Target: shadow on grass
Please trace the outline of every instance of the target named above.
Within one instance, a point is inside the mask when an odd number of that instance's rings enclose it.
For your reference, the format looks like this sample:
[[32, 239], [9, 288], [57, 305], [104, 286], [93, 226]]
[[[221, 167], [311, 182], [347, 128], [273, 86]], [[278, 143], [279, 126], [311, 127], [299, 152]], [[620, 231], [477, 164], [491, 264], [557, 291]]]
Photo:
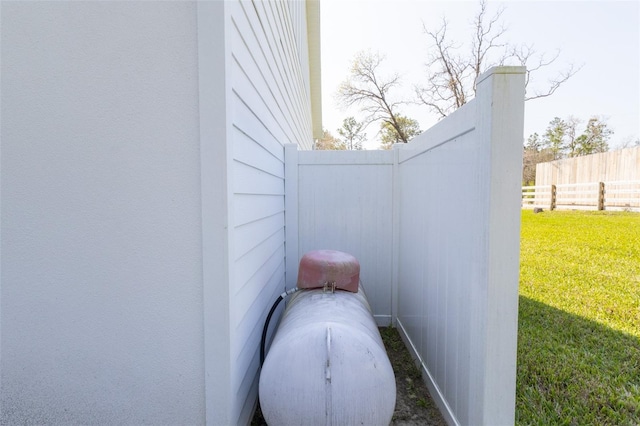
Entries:
[[516, 400], [516, 424], [564, 424], [571, 425], [600, 424], [631, 425], [640, 424], [640, 338], [617, 331], [595, 322], [557, 309], [524, 296], [520, 296], [518, 346], [518, 366]]

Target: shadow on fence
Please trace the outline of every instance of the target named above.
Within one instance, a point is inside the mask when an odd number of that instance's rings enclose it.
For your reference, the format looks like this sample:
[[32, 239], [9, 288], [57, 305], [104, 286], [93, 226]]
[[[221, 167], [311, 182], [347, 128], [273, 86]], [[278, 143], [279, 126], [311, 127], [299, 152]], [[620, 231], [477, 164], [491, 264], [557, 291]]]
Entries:
[[522, 208], [540, 208], [552, 210], [559, 209], [610, 210], [621, 210], [640, 211], [640, 181], [613, 181], [609, 182], [596, 182], [569, 184], [522, 186]]

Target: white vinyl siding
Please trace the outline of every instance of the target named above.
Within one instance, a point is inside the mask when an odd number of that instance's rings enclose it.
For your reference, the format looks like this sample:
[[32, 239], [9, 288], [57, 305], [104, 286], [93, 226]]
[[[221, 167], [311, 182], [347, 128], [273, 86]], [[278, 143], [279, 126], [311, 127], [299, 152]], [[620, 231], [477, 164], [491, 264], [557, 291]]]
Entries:
[[230, 238], [229, 247], [233, 254], [230, 259], [230, 331], [231, 387], [230, 392], [232, 396], [231, 419], [241, 424], [247, 421], [256, 402], [260, 338], [265, 317], [270, 306], [285, 287], [285, 243], [284, 144], [295, 143], [302, 149], [310, 149], [312, 142], [308, 65], [300, 60], [306, 61], [307, 44], [300, 46], [300, 40], [306, 41], [306, 18], [304, 2], [258, 1], [227, 2], [230, 15], [230, 24], [226, 31], [230, 47], [230, 66], [229, 133], [228, 148], [230, 152], [229, 176]]

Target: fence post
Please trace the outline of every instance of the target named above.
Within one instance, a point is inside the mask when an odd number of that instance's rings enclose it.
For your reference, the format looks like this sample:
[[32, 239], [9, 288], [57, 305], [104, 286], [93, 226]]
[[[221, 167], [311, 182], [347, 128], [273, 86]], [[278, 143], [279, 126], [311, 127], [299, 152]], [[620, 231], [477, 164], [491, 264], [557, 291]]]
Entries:
[[552, 184], [551, 187], [551, 193], [550, 210], [552, 211], [556, 209], [556, 203], [557, 189], [555, 184]]
[[393, 145], [392, 194], [392, 251], [392, 296], [391, 323], [393, 327], [397, 327], [398, 305], [399, 283], [400, 236], [400, 216], [401, 190], [399, 162], [401, 148], [404, 144], [397, 143]]
[[298, 261], [299, 261], [298, 244], [298, 167], [299, 165], [297, 144], [284, 144], [285, 170], [285, 283], [287, 290], [296, 286]]
[[599, 182], [598, 202], [598, 210], [604, 210], [604, 205], [605, 197], [604, 199], [605, 193], [605, 186], [604, 182]]
[[[464, 315], [474, 324], [468, 329], [470, 358], [464, 367], [468, 376], [466, 402], [461, 398], [459, 407], [466, 406], [467, 415], [461, 414], [462, 408], [458, 408], [457, 414], [461, 422], [481, 425], [510, 424], [515, 423], [515, 385], [516, 379], [519, 253], [520, 216], [517, 212], [521, 190], [522, 139], [524, 116], [524, 91], [526, 67], [493, 67], [477, 78], [475, 143], [480, 145], [478, 163], [481, 178], [476, 185], [488, 198], [476, 223], [480, 229], [472, 231], [472, 235], [484, 238], [482, 246], [469, 240], [474, 258], [468, 261], [484, 266], [475, 273], [475, 267], [461, 266], [475, 284], [457, 291], [468, 291], [470, 313]], [[444, 376], [453, 380], [463, 373], [452, 374]], [[449, 366], [443, 363], [437, 369], [449, 370]], [[456, 283], [456, 279], [447, 279], [447, 283]], [[443, 219], [442, 224], [449, 226], [449, 221]], [[444, 297], [441, 302], [448, 304]], [[454, 388], [446, 386], [447, 391]]]

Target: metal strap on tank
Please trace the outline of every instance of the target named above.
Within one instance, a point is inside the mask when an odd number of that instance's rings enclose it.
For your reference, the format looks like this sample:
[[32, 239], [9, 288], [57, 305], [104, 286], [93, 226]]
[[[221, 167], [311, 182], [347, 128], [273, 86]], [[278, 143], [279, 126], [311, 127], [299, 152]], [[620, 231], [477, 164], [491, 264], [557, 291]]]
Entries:
[[336, 286], [336, 282], [334, 281], [332, 282], [325, 282], [323, 288], [323, 292], [326, 293], [335, 293]]
[[325, 424], [328, 426], [332, 426], [332, 403], [331, 380], [331, 327], [327, 327], [326, 338], [326, 351], [325, 378], [325, 412], [326, 418]]

